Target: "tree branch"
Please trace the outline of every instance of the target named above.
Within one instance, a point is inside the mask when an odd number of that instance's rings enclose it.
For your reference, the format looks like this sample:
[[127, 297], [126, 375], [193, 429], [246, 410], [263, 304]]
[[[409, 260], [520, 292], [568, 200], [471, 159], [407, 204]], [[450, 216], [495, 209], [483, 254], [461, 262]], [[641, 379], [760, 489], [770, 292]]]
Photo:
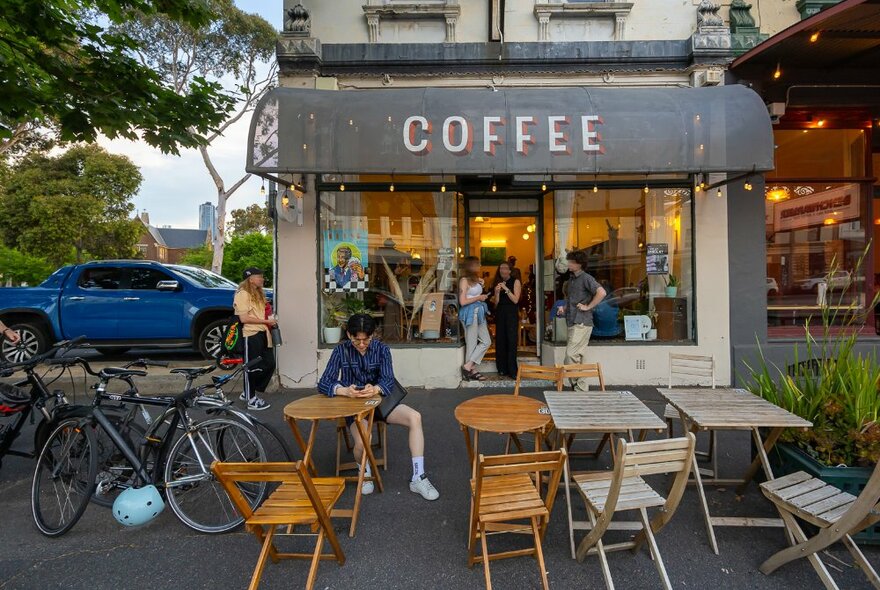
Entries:
[[249, 173], [238, 180], [225, 194], [227, 199], [235, 192], [250, 178], [251, 174]]
[[222, 178], [213, 163], [207, 150], [206, 146], [203, 145], [198, 148], [203, 160], [203, 161], [219, 192], [224, 192], [224, 182]]

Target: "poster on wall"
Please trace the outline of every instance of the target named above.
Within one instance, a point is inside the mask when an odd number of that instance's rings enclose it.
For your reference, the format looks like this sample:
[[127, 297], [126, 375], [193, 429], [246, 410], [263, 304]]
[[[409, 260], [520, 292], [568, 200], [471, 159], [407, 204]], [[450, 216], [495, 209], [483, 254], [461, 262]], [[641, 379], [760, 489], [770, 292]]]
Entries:
[[646, 246], [646, 271], [648, 275], [664, 275], [669, 273], [669, 265], [668, 244], [664, 243], [657, 243], [653, 244], [649, 243]]
[[453, 269], [453, 262], [454, 252], [452, 248], [438, 248], [438, 254], [437, 271], [448, 271]]
[[429, 339], [439, 338], [442, 323], [444, 295], [443, 293], [431, 293], [426, 295], [424, 303], [421, 311], [420, 330], [424, 338]]
[[326, 292], [346, 293], [366, 291], [369, 285], [367, 235], [357, 231], [334, 229], [328, 229], [323, 231], [324, 273], [324, 288]]

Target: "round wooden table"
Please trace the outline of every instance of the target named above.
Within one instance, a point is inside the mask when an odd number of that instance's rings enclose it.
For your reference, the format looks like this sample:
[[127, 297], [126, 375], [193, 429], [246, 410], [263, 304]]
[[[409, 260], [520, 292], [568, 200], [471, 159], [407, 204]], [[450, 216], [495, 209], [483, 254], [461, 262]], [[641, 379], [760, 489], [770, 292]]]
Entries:
[[[312, 454], [319, 422], [325, 420], [336, 422], [342, 418], [353, 417], [364, 449], [357, 478], [355, 498], [353, 509], [334, 509], [330, 516], [351, 518], [350, 537], [354, 536], [359, 513], [363, 483], [367, 480], [374, 481], [379, 491], [383, 492], [383, 483], [371, 448], [371, 435], [375, 409], [381, 402], [382, 398], [378, 395], [367, 398], [354, 398], [338, 396], [331, 397], [321, 394], [317, 394], [299, 399], [286, 405], [283, 411], [295, 439], [303, 454], [303, 462], [313, 475], [318, 475], [312, 460]], [[297, 423], [300, 419], [311, 423], [308, 439], [304, 438]], [[364, 472], [367, 460], [371, 467], [372, 475], [367, 477]], [[367, 420], [367, 427], [361, 422]]]
[[[541, 451], [542, 436], [547, 426], [551, 421], [549, 410], [543, 402], [529, 397], [504, 394], [494, 394], [476, 397], [459, 404], [455, 410], [455, 418], [460, 424], [465, 439], [470, 461], [475, 470], [478, 455], [479, 433], [484, 432], [514, 435], [532, 431], [535, 436], [535, 452]], [[474, 430], [473, 441], [468, 429]]]

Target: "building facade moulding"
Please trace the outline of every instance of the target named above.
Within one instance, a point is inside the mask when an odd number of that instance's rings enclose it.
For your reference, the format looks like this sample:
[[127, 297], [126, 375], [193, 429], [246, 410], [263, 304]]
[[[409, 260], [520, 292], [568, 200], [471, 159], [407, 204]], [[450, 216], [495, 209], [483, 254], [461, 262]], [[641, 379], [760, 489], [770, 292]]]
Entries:
[[382, 19], [414, 20], [419, 19], [441, 19], [445, 21], [445, 42], [454, 44], [456, 26], [461, 10], [457, 0], [447, 0], [443, 2], [396, 2], [390, 3], [385, 0], [371, 0], [362, 6], [368, 27], [369, 43], [378, 43], [380, 39], [380, 28]]
[[618, 2], [543, 2], [539, 1], [535, 4], [534, 13], [539, 23], [539, 41], [550, 41], [550, 18], [596, 19], [614, 18], [614, 40], [623, 40], [625, 36], [625, 28], [626, 20], [633, 6], [633, 3]]

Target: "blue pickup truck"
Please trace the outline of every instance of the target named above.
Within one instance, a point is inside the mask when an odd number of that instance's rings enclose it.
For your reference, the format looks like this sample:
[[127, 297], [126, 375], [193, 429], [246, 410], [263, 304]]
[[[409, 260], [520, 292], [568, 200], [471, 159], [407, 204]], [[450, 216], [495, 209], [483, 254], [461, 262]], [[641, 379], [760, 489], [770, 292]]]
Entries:
[[38, 287], [0, 288], [0, 321], [21, 333], [21, 343], [16, 347], [4, 341], [0, 350], [0, 360], [19, 362], [47, 350], [53, 342], [84, 335], [90, 345], [107, 354], [121, 353], [134, 346], [195, 347], [208, 359], [219, 354], [225, 323], [233, 312], [232, 307], [236, 284], [221, 276], [201, 268], [144, 261], [122, 260], [93, 262], [60, 268]]

